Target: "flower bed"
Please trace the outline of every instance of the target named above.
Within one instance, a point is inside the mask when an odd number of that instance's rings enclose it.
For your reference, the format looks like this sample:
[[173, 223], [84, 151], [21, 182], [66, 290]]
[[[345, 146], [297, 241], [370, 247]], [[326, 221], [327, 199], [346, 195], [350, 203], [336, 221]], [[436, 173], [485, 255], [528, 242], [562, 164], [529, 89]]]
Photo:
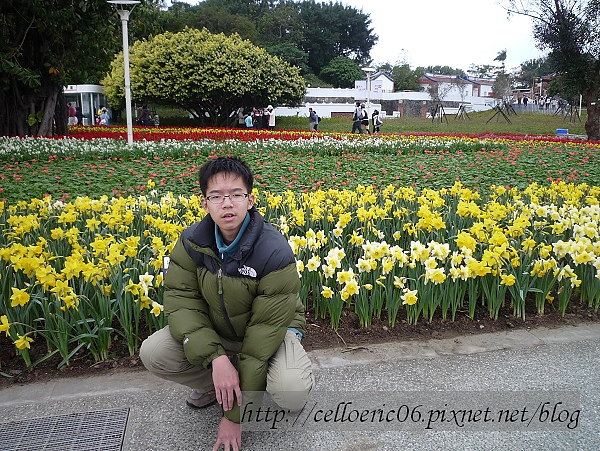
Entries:
[[[195, 178], [195, 170], [206, 158], [229, 153], [244, 156], [257, 171], [257, 194], [259, 211], [286, 235], [297, 257], [303, 299], [319, 316], [328, 317], [336, 328], [344, 308], [355, 310], [365, 328], [375, 318], [386, 318], [392, 328], [400, 311], [409, 323], [431, 320], [435, 314], [451, 320], [460, 308], [472, 314], [477, 303], [484, 304], [493, 319], [504, 304], [512, 305], [514, 315], [524, 318], [527, 303], [533, 303], [540, 314], [550, 306], [564, 312], [570, 301], [600, 307], [599, 187], [595, 185], [598, 151], [594, 144], [445, 137], [346, 140], [322, 136], [292, 141], [193, 141], [145, 142], [130, 148], [122, 142], [105, 139], [34, 140], [13, 138], [2, 140], [4, 171], [0, 179], [5, 193], [29, 173], [48, 184], [59, 168], [72, 168], [81, 163], [88, 165], [84, 179], [108, 179], [105, 184], [117, 190], [119, 169], [152, 165], [151, 170], [170, 168], [177, 183]], [[167, 181], [140, 172], [133, 196], [122, 186], [116, 194], [98, 188], [94, 197], [78, 196], [77, 185], [66, 192], [71, 200], [54, 197], [22, 198], [0, 205], [0, 310], [0, 329], [22, 354], [26, 368], [34, 366], [28, 351], [32, 340], [45, 340], [50, 354], [60, 354], [64, 365], [82, 348], [99, 360], [105, 359], [116, 336], [125, 339], [132, 354], [139, 348], [139, 327], [163, 327], [161, 260], [169, 253], [182, 229], [205, 216], [196, 194], [171, 192]], [[563, 180], [529, 182], [536, 172], [566, 175]], [[472, 180], [498, 180], [484, 185], [454, 181], [457, 174], [471, 174]], [[412, 179], [395, 172], [396, 167], [406, 167]], [[517, 171], [530, 165], [527, 173], [520, 177]], [[6, 166], [14, 173], [8, 184]], [[411, 167], [419, 160], [424, 169]]]
[[[199, 194], [196, 169], [208, 158], [220, 155], [236, 155], [245, 159], [255, 170], [257, 186], [275, 193], [290, 189], [298, 192], [319, 189], [353, 189], [360, 185], [372, 184], [381, 187], [391, 184], [421, 188], [440, 188], [452, 186], [457, 179], [467, 187], [481, 191], [493, 184], [524, 189], [531, 183], [545, 183], [555, 181], [596, 184], [600, 178], [599, 144], [563, 141], [494, 139], [477, 137], [393, 135], [378, 136], [340, 135], [335, 137], [297, 132], [294, 140], [265, 139], [252, 141], [203, 139], [197, 140], [137, 141], [129, 147], [124, 140], [70, 138], [66, 139], [0, 138], [0, 197], [12, 202], [51, 194], [54, 198], [65, 200], [78, 195], [96, 196], [102, 194], [117, 196], [141, 194], [147, 191], [147, 181], [151, 180], [162, 190], [184, 195]], [[260, 131], [265, 135], [276, 132]]]

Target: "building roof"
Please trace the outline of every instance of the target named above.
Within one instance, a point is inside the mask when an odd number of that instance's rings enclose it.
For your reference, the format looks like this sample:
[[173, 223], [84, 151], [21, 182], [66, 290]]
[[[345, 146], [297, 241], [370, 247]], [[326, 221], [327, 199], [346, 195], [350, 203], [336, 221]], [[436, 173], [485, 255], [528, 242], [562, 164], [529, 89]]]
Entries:
[[434, 83], [471, 83], [471, 80], [464, 78], [460, 77], [460, 75], [444, 75], [425, 73], [418, 79], [418, 84], [428, 84], [430, 85]]
[[492, 79], [488, 79], [472, 77], [467, 77], [469, 76], [462, 77], [459, 75], [444, 75], [425, 73], [418, 80], [418, 84], [423, 85], [431, 85], [435, 83], [467, 83], [475, 85], [480, 85], [493, 86], [496, 80]]
[[382, 77], [386, 78], [390, 81], [392, 82], [394, 81], [392, 77], [387, 73], [383, 71], [379, 71], [371, 77], [372, 80], [376, 80], [378, 78]]

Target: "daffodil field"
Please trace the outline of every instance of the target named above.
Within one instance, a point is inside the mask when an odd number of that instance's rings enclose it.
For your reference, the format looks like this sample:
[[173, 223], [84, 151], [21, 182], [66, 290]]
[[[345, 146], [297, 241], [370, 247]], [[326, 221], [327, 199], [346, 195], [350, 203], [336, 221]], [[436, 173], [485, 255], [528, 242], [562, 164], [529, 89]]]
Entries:
[[[305, 132], [261, 132], [185, 129], [139, 130], [133, 147], [122, 141], [123, 129], [85, 127], [62, 139], [0, 138], [0, 223], [0, 345], [15, 345], [27, 369], [56, 354], [63, 366], [77, 353], [87, 352], [98, 362], [107, 358], [114, 338], [126, 341], [130, 353], [135, 355], [143, 338], [139, 331], [151, 332], [167, 324], [162, 309], [162, 257], [168, 255], [182, 229], [204, 217], [195, 173], [206, 159], [221, 155], [240, 155], [255, 171], [258, 210], [288, 238], [302, 281], [301, 295], [308, 308], [337, 328], [344, 308], [354, 310], [365, 328], [376, 318], [386, 318], [390, 327], [432, 320], [437, 315], [453, 321], [458, 310], [474, 315], [476, 306], [483, 306], [494, 320], [502, 307], [510, 306], [515, 316], [523, 319], [531, 304], [540, 315], [550, 308], [565, 312], [570, 302], [600, 308], [600, 144], [564, 141], [551, 138], [474, 136], [394, 135], [371, 136], [310, 134]], [[33, 342], [43, 342], [48, 352], [41, 356], [29, 355]]]

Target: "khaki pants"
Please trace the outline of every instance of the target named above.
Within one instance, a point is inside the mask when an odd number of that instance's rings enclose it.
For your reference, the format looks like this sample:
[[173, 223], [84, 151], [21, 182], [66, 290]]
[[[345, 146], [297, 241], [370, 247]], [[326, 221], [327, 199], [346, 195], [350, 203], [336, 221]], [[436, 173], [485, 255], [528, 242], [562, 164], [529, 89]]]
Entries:
[[[276, 352], [269, 361], [266, 384], [266, 390], [272, 398], [280, 407], [294, 411], [302, 408], [314, 385], [314, 380], [310, 361], [296, 334], [288, 330], [282, 343]], [[161, 378], [184, 385], [203, 393], [214, 390], [212, 378], [212, 368], [206, 369], [202, 367], [193, 365], [186, 359], [182, 344], [176, 341], [171, 334], [168, 326], [153, 334], [144, 341], [140, 349], [140, 357], [147, 370]], [[241, 351], [241, 343], [231, 341], [221, 338], [221, 342], [228, 355], [235, 355]]]

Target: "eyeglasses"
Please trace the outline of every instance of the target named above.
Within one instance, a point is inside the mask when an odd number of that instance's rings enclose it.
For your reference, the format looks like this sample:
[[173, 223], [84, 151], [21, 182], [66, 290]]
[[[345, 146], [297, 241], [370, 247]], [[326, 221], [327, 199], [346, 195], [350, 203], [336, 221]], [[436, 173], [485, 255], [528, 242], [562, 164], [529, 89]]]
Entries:
[[206, 197], [208, 201], [214, 204], [222, 204], [225, 200], [225, 198], [229, 198], [233, 202], [237, 203], [241, 202], [248, 197], [249, 193], [235, 193], [237, 194], [223, 195], [214, 195]]

